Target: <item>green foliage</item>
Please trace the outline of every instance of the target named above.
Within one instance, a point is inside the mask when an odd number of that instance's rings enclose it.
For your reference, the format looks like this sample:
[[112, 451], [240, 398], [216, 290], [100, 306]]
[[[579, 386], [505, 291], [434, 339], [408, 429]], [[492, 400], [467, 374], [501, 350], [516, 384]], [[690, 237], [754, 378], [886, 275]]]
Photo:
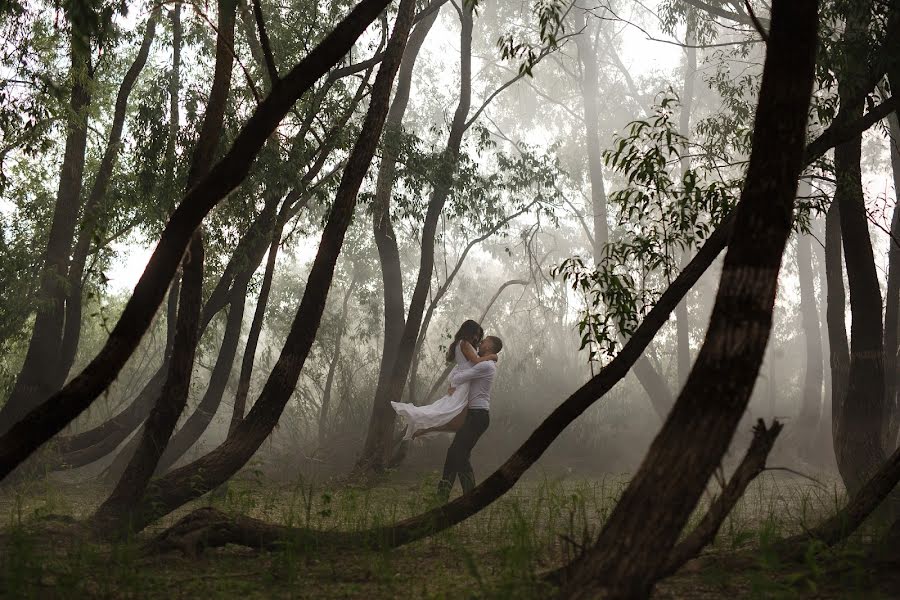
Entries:
[[622, 337], [631, 335], [669, 282], [677, 273], [679, 260], [683, 253], [699, 245], [729, 212], [736, 200], [739, 181], [719, 179], [714, 168], [701, 163], [687, 168], [682, 159], [688, 145], [674, 121], [677, 99], [672, 92], [663, 95], [651, 118], [630, 122], [625, 135], [617, 137], [611, 149], [604, 152], [605, 163], [622, 176], [626, 187], [609, 195], [609, 204], [615, 213], [615, 236], [605, 245], [601, 259], [592, 266], [579, 256], [568, 258], [553, 269], [553, 275], [562, 277], [586, 302], [578, 323], [582, 349], [588, 348], [591, 361], [614, 355]]

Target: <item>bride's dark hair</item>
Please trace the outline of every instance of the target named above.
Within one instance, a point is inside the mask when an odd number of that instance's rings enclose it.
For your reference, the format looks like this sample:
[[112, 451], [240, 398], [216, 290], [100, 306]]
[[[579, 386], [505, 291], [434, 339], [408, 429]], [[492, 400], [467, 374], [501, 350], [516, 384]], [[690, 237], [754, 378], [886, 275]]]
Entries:
[[461, 325], [447, 351], [447, 361], [451, 362], [455, 360], [455, 350], [460, 340], [464, 340], [470, 343], [477, 349], [478, 344], [483, 337], [484, 331], [478, 323], [471, 319], [466, 321]]

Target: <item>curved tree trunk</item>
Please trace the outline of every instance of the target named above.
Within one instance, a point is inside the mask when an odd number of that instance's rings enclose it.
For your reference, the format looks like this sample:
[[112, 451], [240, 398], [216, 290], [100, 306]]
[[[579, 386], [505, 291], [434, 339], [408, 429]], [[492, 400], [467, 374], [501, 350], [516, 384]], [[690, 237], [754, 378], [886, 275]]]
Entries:
[[84, 370], [64, 387], [33, 410], [0, 437], [0, 479], [4, 478], [34, 451], [73, 420], [95, 400], [115, 378], [136, 347], [155, 315], [194, 231], [211, 209], [244, 180], [256, 155], [291, 107], [309, 88], [344, 56], [363, 32], [385, 8], [390, 0], [363, 0], [302, 60], [291, 70], [259, 105], [238, 134], [231, 148], [200, 182], [189, 190], [165, 227], [159, 243], [151, 256], [131, 298], [103, 348]]
[[[388, 376], [380, 380], [376, 391], [368, 429], [358, 468], [363, 470], [384, 468], [390, 459], [393, 446], [393, 432], [396, 414], [389, 402], [400, 398], [409, 375], [413, 352], [420, 327], [430, 286], [434, 261], [434, 247], [438, 222], [452, 185], [471, 102], [471, 50], [474, 6], [464, 5], [461, 12], [460, 96], [451, 126], [447, 144], [443, 152], [426, 213], [421, 234], [421, 252], [418, 276], [400, 338], [395, 345], [396, 349]], [[396, 310], [399, 306], [392, 298], [391, 309]], [[385, 306], [387, 312], [389, 299], [385, 297]], [[392, 279], [392, 286], [401, 283]], [[382, 219], [389, 219], [389, 215], [385, 213]]]
[[402, 132], [402, 122], [409, 100], [415, 63], [422, 46], [440, 11], [435, 11], [416, 26], [410, 36], [397, 77], [396, 91], [386, 119], [383, 140], [383, 152], [378, 171], [372, 208], [373, 216], [373, 234], [378, 254], [382, 277], [384, 309], [384, 333], [376, 394], [386, 386], [395, 363], [396, 354], [406, 322], [403, 292], [403, 280], [399, 249], [390, 214], [390, 208]]
[[42, 268], [35, 321], [25, 360], [10, 396], [0, 411], [0, 434], [6, 434], [14, 424], [22, 418], [45, 398], [57, 391], [55, 374], [58, 370], [64, 323], [66, 290], [64, 282], [67, 272], [81, 200], [89, 115], [88, 110], [91, 102], [93, 69], [90, 63], [90, 46], [75, 38], [79, 35], [73, 32], [71, 36], [69, 77], [72, 86], [69, 100], [65, 150], [60, 171], [57, 195]]
[[826, 317], [829, 346], [829, 362], [831, 378], [832, 430], [833, 448], [837, 448], [838, 440], [842, 440], [844, 436], [842, 413], [846, 396], [849, 367], [849, 342], [847, 336], [845, 322], [845, 309], [846, 301], [843, 274], [842, 244], [839, 209], [837, 202], [832, 202], [825, 219], [825, 265], [827, 289], [826, 298]]
[[561, 595], [568, 598], [647, 598], [678, 537], [732, 439], [752, 393], [769, 336], [782, 254], [790, 232], [791, 216], [802, 164], [808, 110], [813, 84], [816, 46], [817, 0], [776, 0], [773, 4], [773, 16], [753, 132], [753, 150], [706, 338], [681, 394], [635, 475], [611, 514], [593, 547], [576, 563]]

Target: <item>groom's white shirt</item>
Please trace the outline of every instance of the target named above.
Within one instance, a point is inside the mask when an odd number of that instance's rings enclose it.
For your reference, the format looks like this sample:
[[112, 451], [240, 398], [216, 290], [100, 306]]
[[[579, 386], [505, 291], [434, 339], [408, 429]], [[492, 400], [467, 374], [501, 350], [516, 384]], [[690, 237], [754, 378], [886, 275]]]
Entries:
[[489, 410], [491, 387], [496, 374], [496, 361], [488, 360], [464, 369], [454, 368], [449, 378], [451, 385], [457, 387], [467, 382], [470, 382], [468, 408]]

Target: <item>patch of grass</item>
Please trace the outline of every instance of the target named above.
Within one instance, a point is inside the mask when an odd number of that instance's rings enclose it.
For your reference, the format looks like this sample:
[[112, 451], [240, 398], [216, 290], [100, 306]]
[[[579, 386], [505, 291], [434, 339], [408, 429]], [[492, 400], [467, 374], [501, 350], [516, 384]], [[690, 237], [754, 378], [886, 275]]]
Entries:
[[[2, 534], [0, 587], [6, 597], [61, 598], [101, 597], [308, 598], [545, 598], [550, 592], [541, 582], [539, 574], [569, 561], [593, 541], [628, 480], [622, 477], [572, 480], [534, 476], [478, 515], [443, 533], [394, 550], [337, 553], [288, 541], [276, 552], [257, 552], [235, 546], [210, 551], [194, 561], [176, 554], [145, 556], [139, 551], [146, 538], [199, 505], [212, 504], [220, 510], [286, 524], [323, 530], [358, 531], [415, 515], [434, 506], [436, 474], [414, 481], [387, 480], [374, 487], [337, 487], [302, 479], [286, 485], [266, 481], [260, 472], [249, 471], [201, 501], [186, 506], [137, 538], [116, 544], [99, 544], [78, 533], [77, 522], [61, 520], [56, 530], [47, 527], [47, 515], [63, 513], [77, 519], [88, 515], [105, 496], [105, 490], [97, 487], [36, 483], [6, 491], [0, 498], [7, 525]], [[659, 586], [657, 597], [697, 598], [730, 596], [742, 598], [878, 597], [879, 578], [867, 557], [876, 532], [868, 529], [835, 550], [810, 547], [803, 562], [784, 564], [772, 548], [774, 541], [814, 524], [843, 501], [838, 487], [766, 475], [755, 482], [724, 524], [718, 538], [703, 558]], [[706, 507], [701, 506], [691, 520], [695, 523]]]

